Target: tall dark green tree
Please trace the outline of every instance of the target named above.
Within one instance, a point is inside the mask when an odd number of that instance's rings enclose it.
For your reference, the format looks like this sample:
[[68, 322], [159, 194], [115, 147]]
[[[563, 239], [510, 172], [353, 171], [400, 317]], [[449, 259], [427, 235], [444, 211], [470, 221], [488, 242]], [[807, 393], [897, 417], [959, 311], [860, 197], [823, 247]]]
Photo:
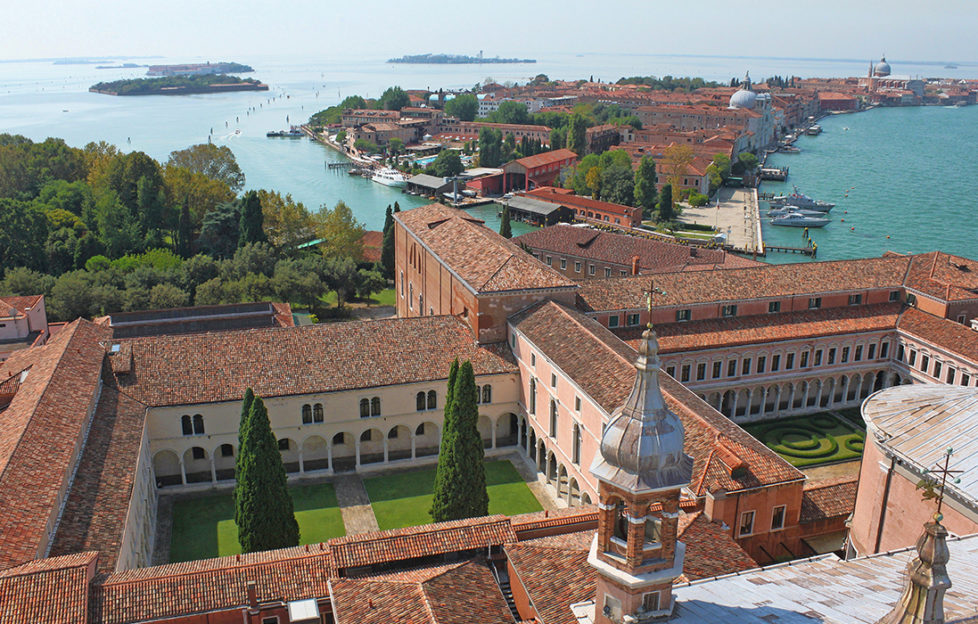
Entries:
[[499, 234], [507, 239], [512, 238], [512, 231], [511, 226], [510, 213], [508, 205], [504, 205], [502, 210]]
[[256, 191], [248, 191], [241, 201], [240, 216], [240, 231], [239, 246], [249, 243], [267, 242], [267, 238], [263, 228], [263, 214], [260, 200]]
[[391, 205], [388, 205], [386, 209], [385, 218], [385, 222], [383, 228], [383, 233], [386, 234], [390, 230], [393, 225], [393, 221], [392, 210]]
[[649, 156], [643, 156], [635, 173], [634, 180], [634, 197], [636, 207], [642, 207], [644, 216], [651, 216], [651, 213], [654, 209], [657, 197], [657, 189], [656, 191], [657, 178], [654, 160]]
[[[248, 425], [250, 421], [249, 418], [251, 407], [254, 400], [254, 394], [252, 388], [249, 387], [244, 394], [239, 422], [238, 441], [238, 453], [235, 459], [235, 473], [236, 479], [241, 469], [241, 460], [242, 456], [241, 451], [243, 447]], [[239, 515], [240, 506], [237, 503], [239, 489], [236, 484], [234, 491], [235, 507], [235, 522], [237, 526], [242, 526], [243, 520]]]
[[251, 404], [245, 424], [236, 469], [235, 501], [239, 543], [245, 553], [295, 546], [299, 544], [299, 529], [294, 514], [293, 502], [288, 492], [286, 472], [275, 436], [272, 432], [266, 409], [261, 397], [255, 397]]
[[[240, 216], [238, 207], [232, 202], [217, 205], [204, 217], [198, 242], [201, 251], [218, 259], [230, 258], [238, 246], [238, 242], [240, 235]], [[107, 248], [111, 251], [112, 247], [106, 243]], [[99, 228], [103, 230], [103, 237], [105, 228]]]
[[667, 183], [662, 189], [659, 195], [658, 210], [660, 222], [665, 222], [672, 221], [675, 217], [675, 213], [673, 208], [672, 185]]
[[454, 391], [459, 369], [459, 362], [456, 357], [450, 368], [444, 405], [441, 443], [434, 487], [434, 493], [432, 507], [429, 512], [435, 522], [452, 519], [453, 501], [457, 497], [456, 486], [457, 465], [454, 459], [455, 451], [454, 439], [449, 435], [449, 431], [454, 435], [456, 428], [454, 422]]
[[381, 264], [384, 270], [384, 274], [387, 279], [393, 279], [395, 271], [395, 229], [393, 226], [386, 230], [383, 236], [381, 252]]
[[566, 147], [577, 154], [579, 158], [587, 154], [587, 145], [586, 138], [587, 122], [584, 116], [579, 113], [575, 113], [571, 118], [568, 129], [566, 143]]

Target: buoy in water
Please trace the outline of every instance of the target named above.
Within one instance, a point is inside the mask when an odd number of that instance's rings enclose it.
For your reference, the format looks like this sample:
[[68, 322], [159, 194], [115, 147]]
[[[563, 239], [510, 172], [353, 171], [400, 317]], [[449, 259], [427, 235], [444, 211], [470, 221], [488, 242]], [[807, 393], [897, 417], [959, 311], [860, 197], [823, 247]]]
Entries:
[[843, 218], [842, 217], [841, 222], [845, 222], [845, 219]]
[[888, 235], [887, 234], [886, 239], [890, 239], [890, 235]]
[[855, 229], [854, 225], [853, 227], [850, 228], [851, 231], [854, 231]]

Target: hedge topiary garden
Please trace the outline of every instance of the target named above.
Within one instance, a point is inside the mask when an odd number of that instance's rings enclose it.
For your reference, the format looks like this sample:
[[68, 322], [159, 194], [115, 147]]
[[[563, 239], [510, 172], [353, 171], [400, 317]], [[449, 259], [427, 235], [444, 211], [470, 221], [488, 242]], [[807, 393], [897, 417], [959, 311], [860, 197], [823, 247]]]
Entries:
[[861, 457], [864, 445], [865, 434], [827, 411], [816, 414], [769, 422], [747, 425], [743, 427], [752, 435], [796, 467], [802, 467], [854, 459]]

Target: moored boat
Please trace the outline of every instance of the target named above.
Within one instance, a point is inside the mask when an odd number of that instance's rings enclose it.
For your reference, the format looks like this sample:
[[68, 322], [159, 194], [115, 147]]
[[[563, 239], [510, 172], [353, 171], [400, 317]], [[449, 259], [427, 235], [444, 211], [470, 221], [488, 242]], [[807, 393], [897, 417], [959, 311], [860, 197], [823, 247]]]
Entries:
[[836, 204], [814, 199], [799, 192], [796, 186], [794, 188], [794, 193], [772, 197], [769, 202], [772, 207], [782, 207], [790, 205], [805, 209], [828, 213]]
[[772, 209], [768, 211], [768, 217], [780, 217], [792, 214], [799, 214], [803, 216], [824, 218], [826, 213], [821, 211], [800, 208], [796, 206], [787, 205], [787, 206]]
[[375, 182], [388, 186], [397, 187], [405, 187], [407, 180], [401, 172], [395, 169], [389, 168], [381, 168], [375, 172], [371, 179]]
[[770, 223], [777, 226], [801, 227], [814, 228], [822, 228], [832, 220], [826, 217], [819, 217], [803, 215], [796, 212], [787, 215], [773, 218]]

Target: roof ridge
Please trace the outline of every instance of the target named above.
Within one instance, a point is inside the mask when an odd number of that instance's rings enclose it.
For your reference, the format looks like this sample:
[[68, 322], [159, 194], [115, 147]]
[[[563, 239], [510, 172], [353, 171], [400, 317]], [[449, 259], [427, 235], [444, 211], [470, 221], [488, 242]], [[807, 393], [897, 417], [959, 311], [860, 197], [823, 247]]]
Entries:
[[[616, 357], [630, 366], [634, 368], [634, 362], [627, 359], [600, 338], [593, 331], [571, 315], [569, 311], [562, 305], [554, 301], [551, 300], [547, 301], [557, 306], [559, 311], [565, 315], [570, 320], [583, 330], [586, 331], [606, 349], [616, 356]], [[631, 349], [631, 347], [622, 341], [622, 344]]]
[[[276, 559], [252, 562], [237, 566], [220, 565], [209, 568], [160, 575], [148, 574], [141, 576], [113, 581], [111, 577], [132, 572], [142, 572], [168, 566], [177, 566], [183, 563], [195, 563], [199, 561], [215, 561], [215, 559], [207, 559], [188, 562], [180, 562], [144, 568], [136, 568], [108, 575], [97, 584], [101, 587], [125, 585], [153, 580], [180, 578], [216, 572], [225, 572], [231, 570], [248, 570], [259, 566], [322, 557], [329, 557], [331, 551], [327, 548], [319, 551], [309, 551], [305, 554], [301, 553], [297, 556], [289, 556]], [[252, 553], [243, 553], [238, 555], [230, 555], [216, 559], [228, 559], [232, 557], [238, 557]], [[241, 561], [236, 558], [235, 563]], [[273, 551], [261, 551], [265, 552], [275, 552]]]
[[499, 265], [495, 272], [485, 279], [480, 286], [480, 290], [486, 287], [514, 258], [512, 251], [507, 259]]

